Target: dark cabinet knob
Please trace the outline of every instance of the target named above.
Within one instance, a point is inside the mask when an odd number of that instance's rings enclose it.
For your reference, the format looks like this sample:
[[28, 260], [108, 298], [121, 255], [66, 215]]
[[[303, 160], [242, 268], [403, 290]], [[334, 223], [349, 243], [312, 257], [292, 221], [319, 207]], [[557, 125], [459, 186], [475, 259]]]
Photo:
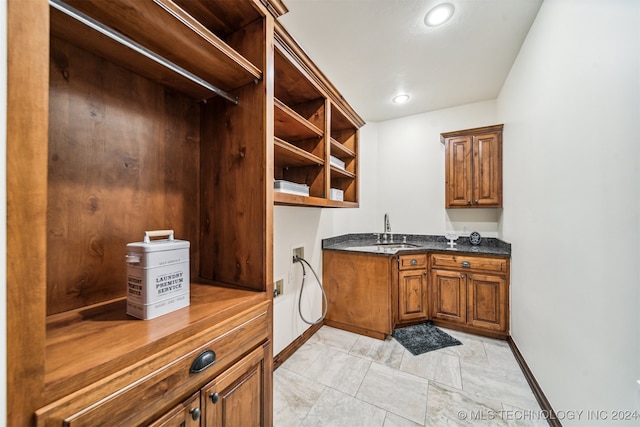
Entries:
[[201, 411], [199, 407], [194, 408], [190, 409], [189, 413], [191, 414], [193, 420], [197, 420], [199, 419], [201, 415]]
[[219, 400], [219, 393], [217, 392], [213, 393], [209, 393], [211, 394], [209, 396], [211, 400], [215, 405]]

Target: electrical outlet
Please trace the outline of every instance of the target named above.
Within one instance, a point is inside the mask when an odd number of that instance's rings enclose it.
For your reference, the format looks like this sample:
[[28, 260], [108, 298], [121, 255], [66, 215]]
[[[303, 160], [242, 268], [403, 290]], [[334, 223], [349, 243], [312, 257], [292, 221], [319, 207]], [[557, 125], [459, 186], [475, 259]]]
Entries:
[[296, 257], [299, 258], [303, 259], [304, 257], [304, 247], [296, 247], [298, 248], [293, 248], [292, 253], [292, 262], [295, 262]]
[[279, 279], [281, 280], [277, 280], [275, 284], [275, 290], [274, 297], [277, 297], [283, 294], [284, 290], [284, 279]]

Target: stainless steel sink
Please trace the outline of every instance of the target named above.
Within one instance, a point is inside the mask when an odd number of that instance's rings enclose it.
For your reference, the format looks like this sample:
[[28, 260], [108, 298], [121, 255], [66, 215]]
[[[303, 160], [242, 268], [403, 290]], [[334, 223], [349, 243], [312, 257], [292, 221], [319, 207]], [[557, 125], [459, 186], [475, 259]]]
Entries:
[[379, 253], [394, 253], [402, 249], [411, 249], [419, 247], [419, 246], [407, 243], [383, 243], [379, 244], [358, 246], [354, 246], [346, 248], [346, 250]]
[[377, 245], [377, 246], [381, 246], [387, 248], [404, 249], [411, 248], [415, 248], [419, 246], [407, 243], [382, 243]]

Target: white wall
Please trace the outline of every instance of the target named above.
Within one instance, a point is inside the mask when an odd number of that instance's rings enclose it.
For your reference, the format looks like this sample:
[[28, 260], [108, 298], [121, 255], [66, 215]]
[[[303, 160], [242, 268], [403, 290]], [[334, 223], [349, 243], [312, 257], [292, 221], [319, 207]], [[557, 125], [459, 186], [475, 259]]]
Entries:
[[[513, 244], [512, 269], [512, 335], [555, 410], [637, 410], [636, 379], [640, 377], [639, 263], [640, 155], [640, 2], [627, 0], [547, 0], [543, 4], [498, 99], [498, 119], [504, 122], [504, 210], [502, 226], [503, 237]], [[610, 419], [593, 425], [623, 425]], [[563, 425], [574, 425], [575, 421], [563, 420]], [[581, 425], [590, 425], [583, 417]]]
[[[5, 30], [0, 36], [0, 178], [1, 182], [6, 183], [6, 105], [7, 81], [7, 36]], [[6, 185], [0, 185], [0, 216], [3, 220], [0, 221], [0, 326], [1, 330], [6, 331], [6, 216]], [[0, 342], [0, 420], [6, 420], [6, 333], [4, 333]], [[0, 28], [7, 28], [7, 0], [0, 0]]]
[[375, 231], [381, 232], [383, 224], [382, 220], [384, 213], [388, 212], [391, 220], [392, 232], [412, 234], [434, 234], [441, 235], [448, 231], [455, 231], [461, 235], [466, 235], [475, 230], [485, 236], [497, 237], [501, 210], [491, 209], [444, 209], [445, 197], [444, 146], [440, 141], [440, 133], [497, 124], [496, 100], [492, 100], [420, 114], [378, 123], [378, 174], [379, 204]]
[[[311, 326], [304, 323], [300, 317], [298, 307], [302, 275], [301, 264], [291, 264], [291, 252], [294, 247], [303, 246], [306, 259], [312, 266], [322, 280], [322, 262], [321, 239], [349, 233], [373, 232], [377, 202], [377, 182], [376, 178], [377, 160], [377, 124], [366, 124], [360, 131], [359, 151], [360, 169], [360, 207], [356, 209], [340, 209], [275, 206], [274, 211], [274, 280], [284, 279], [284, 293], [274, 300], [274, 354], [275, 356]], [[322, 297], [317, 283], [311, 271], [307, 271], [302, 302], [302, 312], [306, 319], [313, 321], [320, 317], [322, 306]]]

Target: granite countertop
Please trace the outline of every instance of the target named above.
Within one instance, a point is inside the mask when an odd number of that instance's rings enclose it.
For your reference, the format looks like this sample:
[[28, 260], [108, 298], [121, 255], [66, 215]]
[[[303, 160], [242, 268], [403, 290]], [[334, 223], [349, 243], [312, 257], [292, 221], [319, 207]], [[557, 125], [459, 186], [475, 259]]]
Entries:
[[394, 245], [376, 245], [376, 234], [380, 234], [380, 241], [384, 240], [381, 233], [363, 233], [361, 234], [348, 234], [325, 239], [322, 240], [322, 249], [361, 253], [366, 253], [387, 256], [394, 255], [398, 253], [425, 252], [438, 252], [467, 254], [471, 255], [476, 254], [507, 257], [511, 257], [511, 244], [496, 238], [482, 238], [480, 245], [476, 246], [471, 245], [468, 237], [459, 237], [453, 249], [449, 247], [448, 241], [444, 236], [428, 235], [393, 234]]

